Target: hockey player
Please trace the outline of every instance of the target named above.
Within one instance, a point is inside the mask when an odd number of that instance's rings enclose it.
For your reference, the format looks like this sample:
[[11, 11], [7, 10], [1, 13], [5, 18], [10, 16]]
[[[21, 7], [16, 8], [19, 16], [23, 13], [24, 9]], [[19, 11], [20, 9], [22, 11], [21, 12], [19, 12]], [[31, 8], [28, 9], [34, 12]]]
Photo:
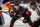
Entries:
[[[31, 3], [30, 6], [31, 9], [28, 10], [31, 12], [31, 20], [34, 24], [33, 23], [33, 27], [38, 27], [40, 24], [40, 20], [38, 19], [40, 19], [36, 11], [35, 7], [35, 3]], [[37, 20], [38, 20], [38, 21], [37, 22]]]
[[30, 10], [29, 12], [28, 9], [26, 9], [18, 5], [20, 4], [16, 3], [13, 5], [15, 5], [13, 11], [11, 8], [10, 13], [10, 15], [12, 18], [10, 25], [10, 27], [13, 27], [16, 20], [17, 20], [22, 17], [24, 17], [23, 22], [24, 23], [28, 23], [31, 27], [32, 25], [32, 23], [30, 18], [31, 14]]
[[2, 3], [6, 5], [9, 9], [13, 9], [13, 7], [12, 7], [10, 2], [8, 1], [10, 0], [0, 0], [0, 25], [3, 25], [4, 23], [3, 17], [2, 14]]
[[2, 9], [0, 6], [0, 25], [3, 25], [4, 23], [4, 21], [1, 9]]
[[34, 27], [39, 27], [40, 25], [40, 18], [38, 18], [38, 20], [34, 22]]

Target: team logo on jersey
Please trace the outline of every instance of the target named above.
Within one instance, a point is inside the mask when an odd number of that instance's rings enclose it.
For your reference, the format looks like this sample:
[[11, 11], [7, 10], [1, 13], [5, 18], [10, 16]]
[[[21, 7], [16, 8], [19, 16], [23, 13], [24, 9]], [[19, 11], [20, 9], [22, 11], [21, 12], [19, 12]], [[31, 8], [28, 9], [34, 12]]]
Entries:
[[30, 13], [28, 12], [30, 11], [26, 11], [26, 14]]

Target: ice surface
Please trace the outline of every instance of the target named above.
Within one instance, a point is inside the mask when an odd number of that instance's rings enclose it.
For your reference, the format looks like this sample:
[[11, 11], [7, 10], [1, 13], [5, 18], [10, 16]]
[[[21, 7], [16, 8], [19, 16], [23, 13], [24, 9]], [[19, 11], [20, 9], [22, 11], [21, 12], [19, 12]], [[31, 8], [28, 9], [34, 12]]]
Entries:
[[[0, 27], [9, 27], [11, 19], [12, 19], [10, 16], [4, 13], [3, 14], [5, 24], [1, 26]], [[14, 27], [30, 27], [28, 23], [24, 24], [21, 20], [18, 19], [15, 23]], [[19, 18], [23, 20], [23, 16], [22, 18]]]
[[[1, 27], [9, 27], [11, 19], [12, 19], [10, 16], [4, 13], [3, 14], [5, 24]], [[21, 20], [18, 19], [15, 23], [14, 27], [30, 27], [28, 24], [24, 24]], [[19, 18], [23, 20], [23, 16], [22, 18]]]

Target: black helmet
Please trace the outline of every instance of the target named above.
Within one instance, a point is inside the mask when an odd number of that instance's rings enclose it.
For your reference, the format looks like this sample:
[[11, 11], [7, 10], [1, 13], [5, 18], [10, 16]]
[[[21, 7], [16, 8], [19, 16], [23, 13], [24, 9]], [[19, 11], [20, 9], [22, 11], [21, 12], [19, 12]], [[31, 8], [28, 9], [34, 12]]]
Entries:
[[14, 4], [15, 6], [19, 6], [19, 2], [17, 0]]
[[32, 5], [36, 5], [36, 3], [31, 3], [30, 6]]

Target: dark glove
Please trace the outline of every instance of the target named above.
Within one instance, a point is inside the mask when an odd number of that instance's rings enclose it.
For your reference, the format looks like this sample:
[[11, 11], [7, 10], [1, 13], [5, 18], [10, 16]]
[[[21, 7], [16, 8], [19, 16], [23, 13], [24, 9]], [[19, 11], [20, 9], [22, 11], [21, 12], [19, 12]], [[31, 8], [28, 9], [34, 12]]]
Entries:
[[11, 19], [13, 16], [14, 15], [10, 15]]
[[10, 13], [10, 17], [12, 18], [14, 14], [15, 13]]

